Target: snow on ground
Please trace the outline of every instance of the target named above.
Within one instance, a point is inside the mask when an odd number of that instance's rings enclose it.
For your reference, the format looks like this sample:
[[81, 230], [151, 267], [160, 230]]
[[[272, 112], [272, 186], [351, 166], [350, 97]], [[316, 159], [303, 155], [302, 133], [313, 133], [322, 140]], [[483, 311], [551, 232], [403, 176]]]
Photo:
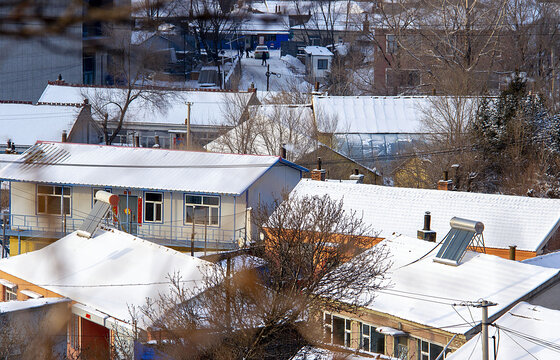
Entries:
[[[270, 66], [270, 71], [279, 74], [280, 78], [271, 74], [270, 79], [269, 90], [274, 91], [286, 90], [291, 88], [293, 84], [297, 84], [301, 91], [305, 91], [309, 85], [304, 79], [305, 66], [298, 60], [290, 56], [293, 59], [287, 59], [287, 57], [280, 58], [280, 50], [270, 50], [270, 57], [267, 61]], [[241, 60], [242, 70], [242, 77], [240, 82], [239, 89], [248, 89], [252, 82], [258, 90], [266, 90], [266, 86], [267, 80], [266, 75], [267, 67], [262, 64], [262, 59], [254, 59], [254, 52], [250, 52], [250, 58], [243, 57]], [[300, 62], [297, 65], [296, 61]]]

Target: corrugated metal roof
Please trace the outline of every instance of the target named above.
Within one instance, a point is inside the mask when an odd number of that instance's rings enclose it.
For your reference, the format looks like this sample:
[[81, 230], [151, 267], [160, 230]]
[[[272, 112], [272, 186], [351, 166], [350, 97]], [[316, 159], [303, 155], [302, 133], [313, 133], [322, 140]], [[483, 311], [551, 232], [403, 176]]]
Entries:
[[195, 288], [204, 286], [203, 281], [204, 275], [214, 267], [211, 263], [141, 239], [117, 230], [110, 230], [92, 238], [80, 237], [74, 232], [40, 250], [0, 260], [0, 270], [83, 304], [121, 320], [130, 321], [129, 306], [144, 306], [148, 297], [156, 299], [160, 293], [164, 293], [170, 290], [170, 274], [180, 274], [186, 288], [196, 293]]
[[37, 144], [22, 155], [22, 160], [9, 165], [0, 171], [0, 178], [8, 180], [19, 181], [117, 187], [226, 194], [241, 194], [270, 168], [278, 164], [286, 165], [299, 172], [307, 170], [275, 156], [259, 156], [156, 149], [46, 142], [42, 142]]
[[560, 199], [546, 199], [515, 196], [421, 189], [401, 188], [361, 184], [349, 184], [302, 180], [293, 190], [293, 194], [306, 195], [320, 195], [329, 194], [332, 199], [343, 199], [345, 209], [355, 211], [383, 237], [388, 237], [394, 232], [416, 237], [416, 231], [423, 228], [423, 219], [425, 211], [430, 211], [432, 216], [432, 230], [437, 232], [438, 239], [442, 239], [450, 228], [449, 221], [453, 216], [480, 221], [485, 224], [484, 237], [486, 247], [507, 249], [511, 245], [516, 245], [518, 250], [537, 251], [543, 246], [560, 221]]
[[[427, 133], [426, 127], [422, 125], [422, 121], [433, 108], [446, 106], [452, 109], [454, 98], [419, 96], [402, 97], [398, 96], [379, 97], [371, 96], [332, 96], [314, 95], [313, 100], [314, 113], [320, 129], [324, 127], [324, 131], [333, 132], [329, 128], [331, 123], [336, 124], [336, 133]], [[464, 102], [459, 102], [459, 109], [464, 112], [471, 111], [473, 107]], [[439, 104], [446, 99], [450, 104]]]
[[70, 132], [81, 110], [82, 109], [73, 105], [69, 106], [35, 105], [27, 104], [0, 104], [0, 142], [5, 144], [9, 139], [16, 144], [30, 146], [39, 140], [54, 141], [60, 141], [63, 131]]
[[475, 327], [477, 322], [467, 324], [473, 314], [476, 319], [480, 319], [480, 312], [470, 314], [468, 309], [463, 306], [452, 307], [452, 304], [464, 301], [476, 301], [483, 299], [499, 304], [489, 308], [489, 317], [496, 315], [527, 294], [557, 276], [558, 270], [552, 270], [505, 259], [495, 256], [468, 251], [459, 266], [450, 266], [432, 261], [438, 248], [429, 253], [436, 246], [432, 243], [405, 236], [400, 236], [380, 242], [374, 249], [381, 247], [389, 252], [392, 264], [385, 281], [390, 284], [386, 289], [375, 292], [375, 299], [367, 308], [421, 324], [437, 328], [441, 328], [452, 333], [465, 334]]
[[[168, 90], [167, 94], [165, 108], [161, 111], [155, 108], [149, 101], [139, 98], [131, 103], [126, 116], [125, 121], [129, 123], [184, 124], [187, 117], [187, 102], [191, 102], [191, 125], [228, 125], [237, 120], [230, 117], [236, 116], [240, 109], [234, 109], [238, 104], [247, 105], [253, 93], [246, 92], [206, 91]], [[124, 97], [125, 93], [123, 89], [111, 87], [75, 86], [65, 85], [53, 85], [49, 84], [45, 89], [38, 102], [72, 102], [81, 103], [87, 97], [91, 103], [105, 103], [109, 98], [118, 100]], [[110, 113], [108, 114], [114, 118], [117, 108], [110, 104], [104, 108]]]

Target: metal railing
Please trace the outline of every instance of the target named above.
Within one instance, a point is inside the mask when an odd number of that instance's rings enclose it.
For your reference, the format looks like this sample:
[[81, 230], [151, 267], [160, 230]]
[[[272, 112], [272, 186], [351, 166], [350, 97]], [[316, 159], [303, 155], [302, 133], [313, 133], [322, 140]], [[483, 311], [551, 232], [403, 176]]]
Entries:
[[[192, 240], [194, 248], [201, 249], [233, 249], [244, 243], [246, 239], [245, 227], [234, 230], [226, 230], [214, 227], [200, 225], [194, 226], [194, 237], [192, 236], [193, 230], [192, 225], [175, 225], [152, 223], [120, 223], [111, 221], [107, 219], [101, 223], [106, 226], [116, 228], [152, 242], [167, 246], [190, 247]], [[47, 236], [63, 236], [79, 229], [83, 222], [84, 218], [74, 218], [52, 215], [24, 215], [10, 214], [9, 219], [9, 229], [13, 232], [24, 232], [43, 233]]]

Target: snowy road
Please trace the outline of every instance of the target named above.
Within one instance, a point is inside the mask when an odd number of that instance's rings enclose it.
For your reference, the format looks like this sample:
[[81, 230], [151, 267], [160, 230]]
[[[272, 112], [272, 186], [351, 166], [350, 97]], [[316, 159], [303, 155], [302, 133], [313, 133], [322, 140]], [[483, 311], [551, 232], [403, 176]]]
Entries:
[[[280, 78], [274, 75], [270, 76], [269, 90], [274, 91], [287, 90], [293, 87], [294, 84], [304, 88], [308, 85], [304, 79], [305, 66], [293, 58], [286, 60], [280, 59], [280, 50], [270, 50], [270, 57], [267, 61], [270, 66], [270, 71], [280, 74]], [[266, 75], [267, 67], [262, 65], [262, 59], [247, 58], [245, 57], [241, 59], [242, 71], [242, 77], [240, 83], [240, 90], [246, 90], [250, 85], [253, 82], [258, 90], [266, 90]], [[250, 56], [254, 56], [253, 51]]]

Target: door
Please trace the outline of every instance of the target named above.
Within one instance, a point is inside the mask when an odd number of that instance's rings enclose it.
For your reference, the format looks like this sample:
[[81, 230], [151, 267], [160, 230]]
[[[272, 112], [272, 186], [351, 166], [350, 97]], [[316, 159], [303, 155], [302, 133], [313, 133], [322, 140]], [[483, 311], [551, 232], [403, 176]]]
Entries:
[[118, 211], [119, 217], [119, 221], [123, 230], [131, 234], [137, 234], [138, 218], [138, 197], [136, 196], [121, 194], [119, 197], [119, 207]]

